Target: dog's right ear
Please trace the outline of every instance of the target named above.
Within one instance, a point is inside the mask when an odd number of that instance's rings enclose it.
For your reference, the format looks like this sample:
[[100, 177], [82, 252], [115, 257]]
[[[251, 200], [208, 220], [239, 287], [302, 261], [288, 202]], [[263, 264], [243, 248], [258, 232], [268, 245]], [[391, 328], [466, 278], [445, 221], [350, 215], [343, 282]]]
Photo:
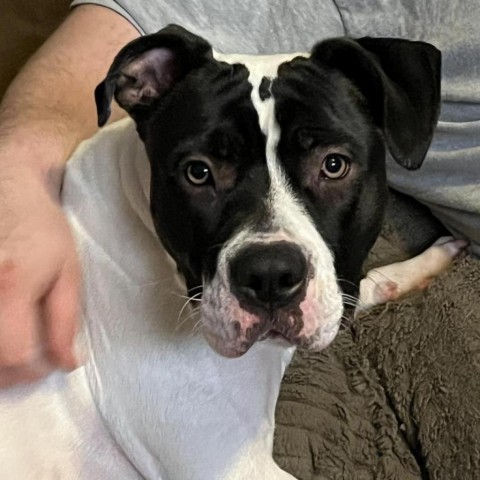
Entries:
[[136, 120], [147, 111], [152, 104], [167, 92], [190, 71], [202, 65], [207, 59], [212, 57], [212, 50], [210, 44], [203, 39], [176, 25], [170, 25], [157, 33], [139, 38], [126, 45], [115, 58], [105, 78], [95, 89], [95, 97], [99, 126], [104, 126], [111, 114], [111, 103], [113, 98]]
[[391, 38], [373, 38], [365, 37], [360, 39], [338, 38], [325, 40], [315, 46], [311, 56], [313, 60], [338, 70], [348, 77], [359, 89], [367, 100], [375, 122], [382, 128], [387, 145], [394, 159], [405, 168], [412, 170], [420, 167], [430, 145], [440, 110], [441, 66], [441, 53], [432, 45], [422, 42]]

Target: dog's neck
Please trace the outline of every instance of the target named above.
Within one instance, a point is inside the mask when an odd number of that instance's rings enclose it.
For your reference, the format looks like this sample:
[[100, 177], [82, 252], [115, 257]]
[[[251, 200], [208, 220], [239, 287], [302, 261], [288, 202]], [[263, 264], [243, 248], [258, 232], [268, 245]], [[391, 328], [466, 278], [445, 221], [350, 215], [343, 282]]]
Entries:
[[[87, 374], [95, 402], [110, 433], [136, 468], [147, 478], [170, 478], [169, 472], [177, 472], [179, 478], [228, 478], [227, 469], [242, 460], [242, 454], [254, 445], [263, 456], [272, 450], [275, 405], [282, 375], [293, 351], [264, 341], [238, 360], [226, 359], [213, 352], [205, 341], [188, 308], [179, 316], [185, 301], [185, 288], [172, 261], [161, 246], [154, 232], [149, 212], [149, 164], [131, 121], [127, 120], [106, 129], [95, 142], [102, 151], [93, 152], [94, 161], [77, 162], [69, 168], [76, 177], [89, 178], [82, 193], [82, 207], [73, 212], [73, 223], [84, 261], [86, 310], [85, 328], [89, 349]], [[115, 257], [105, 254], [103, 246], [115, 242]], [[101, 225], [88, 223], [94, 208]], [[181, 465], [177, 465], [178, 458], [189, 459]]]

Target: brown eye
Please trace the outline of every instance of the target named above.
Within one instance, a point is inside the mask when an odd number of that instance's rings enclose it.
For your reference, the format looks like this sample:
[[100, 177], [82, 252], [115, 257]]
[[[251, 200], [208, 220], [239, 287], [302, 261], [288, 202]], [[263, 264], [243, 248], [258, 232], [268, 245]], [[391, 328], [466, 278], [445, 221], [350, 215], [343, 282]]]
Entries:
[[328, 154], [323, 161], [321, 169], [324, 178], [330, 179], [334, 180], [343, 178], [347, 175], [350, 169], [350, 162], [349, 158], [343, 155], [334, 153], [332, 154]]
[[185, 172], [185, 176], [189, 183], [195, 186], [200, 186], [208, 184], [212, 182], [212, 176], [209, 165], [202, 161], [196, 160], [188, 163]]

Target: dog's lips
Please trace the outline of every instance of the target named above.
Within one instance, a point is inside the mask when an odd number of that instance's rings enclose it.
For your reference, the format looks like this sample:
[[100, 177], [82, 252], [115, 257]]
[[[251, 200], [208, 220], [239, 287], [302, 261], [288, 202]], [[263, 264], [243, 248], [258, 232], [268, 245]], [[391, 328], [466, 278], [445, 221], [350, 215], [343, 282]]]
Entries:
[[270, 339], [281, 345], [286, 346], [291, 346], [295, 344], [295, 341], [293, 341], [286, 336], [282, 333], [272, 328], [272, 329], [268, 330], [259, 340], [261, 341], [263, 340]]
[[[258, 309], [254, 311], [244, 309], [233, 295], [229, 294], [222, 296], [210, 294], [202, 299], [202, 317], [204, 314], [204, 334], [211, 348], [224, 357], [235, 358], [245, 355], [255, 343], [268, 340], [277, 345], [286, 348], [297, 346], [313, 349], [322, 348], [333, 340], [330, 330], [340, 321], [342, 311], [341, 304], [341, 296], [339, 296], [340, 308], [326, 309], [311, 291], [309, 295], [298, 305], [293, 304], [276, 310]], [[336, 302], [328, 297], [329, 305]]]
[[326, 330], [317, 338], [303, 337], [294, 332], [280, 331], [269, 324], [258, 336], [252, 337], [245, 341], [239, 338], [226, 342], [224, 338], [218, 336], [212, 332], [205, 332], [205, 337], [212, 349], [222, 356], [229, 358], [237, 358], [245, 355], [255, 343], [269, 340], [282, 347], [288, 348], [294, 346], [309, 348], [313, 348], [316, 350], [322, 350], [332, 342], [335, 337], [338, 330], [338, 323], [331, 328]]
[[296, 344], [300, 345], [302, 342], [290, 339], [283, 333], [267, 325], [264, 330], [257, 337], [252, 337], [247, 341], [240, 341], [225, 342], [225, 340], [211, 332], [205, 332], [205, 337], [210, 346], [218, 353], [224, 357], [233, 358], [237, 358], [243, 356], [255, 343], [264, 341], [268, 339], [273, 341], [277, 344], [286, 347], [290, 347]]
[[290, 343], [293, 343], [285, 334], [274, 328], [269, 328], [263, 333], [259, 336], [258, 341], [263, 341], [267, 339], [282, 339]]

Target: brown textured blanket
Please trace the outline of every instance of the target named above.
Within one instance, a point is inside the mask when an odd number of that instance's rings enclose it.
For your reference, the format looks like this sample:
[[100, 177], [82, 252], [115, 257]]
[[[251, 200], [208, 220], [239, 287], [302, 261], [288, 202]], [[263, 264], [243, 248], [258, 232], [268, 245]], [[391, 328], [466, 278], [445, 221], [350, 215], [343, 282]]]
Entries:
[[[433, 282], [426, 292], [417, 293], [403, 300], [378, 307], [350, 324], [340, 333], [333, 345], [324, 352], [317, 353], [298, 351], [285, 376], [276, 412], [277, 425], [274, 454], [278, 463], [297, 478], [303, 480], [406, 480], [427, 479], [458, 480], [480, 479], [480, 261], [467, 256], [457, 259], [452, 269]], [[382, 257], [390, 246], [380, 239], [373, 253]]]

